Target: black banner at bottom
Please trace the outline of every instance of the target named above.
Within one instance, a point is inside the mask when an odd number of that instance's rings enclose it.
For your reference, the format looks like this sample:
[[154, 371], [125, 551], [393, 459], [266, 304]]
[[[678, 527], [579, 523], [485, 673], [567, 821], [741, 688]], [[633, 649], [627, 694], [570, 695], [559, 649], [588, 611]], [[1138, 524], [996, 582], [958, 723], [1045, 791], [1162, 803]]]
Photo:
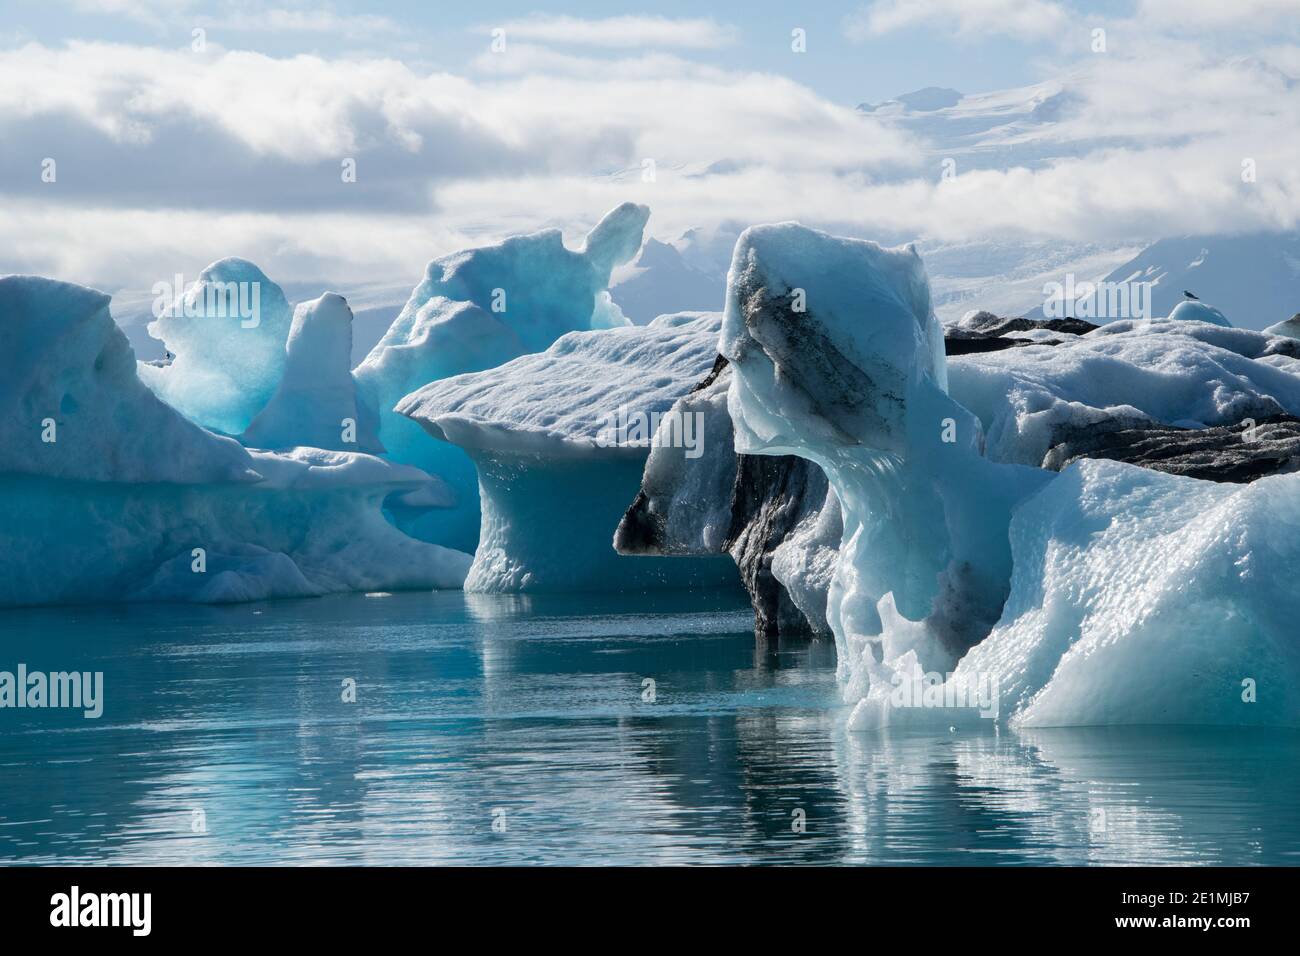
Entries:
[[485, 942], [518, 933], [551, 942], [583, 938], [621, 924], [633, 935], [668, 933], [680, 944], [693, 926], [734, 944], [755, 933], [765, 943], [774, 919], [799, 919], [801, 936], [854, 933], [844, 920], [881, 921], [907, 933], [934, 934], [937, 941], [956, 931], [970, 943], [982, 932], [1054, 932], [1069, 940], [1099, 936], [1186, 939], [1193, 935], [1229, 944], [1259, 930], [1275, 935], [1294, 927], [1294, 869], [1118, 869], [1020, 868], [998, 869], [564, 869], [0, 868], [0, 912], [7, 941], [32, 935], [77, 936], [76, 942], [154, 940], [204, 943], [258, 941], [337, 944], [458, 926], [486, 930]]

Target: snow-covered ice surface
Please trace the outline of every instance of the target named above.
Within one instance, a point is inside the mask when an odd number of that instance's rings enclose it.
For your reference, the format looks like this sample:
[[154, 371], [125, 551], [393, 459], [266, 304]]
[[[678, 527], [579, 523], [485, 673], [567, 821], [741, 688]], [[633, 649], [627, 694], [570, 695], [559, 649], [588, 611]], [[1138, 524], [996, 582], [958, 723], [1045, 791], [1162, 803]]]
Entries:
[[1201, 481], [1107, 461], [1077, 462], [1017, 511], [1010, 530], [1015, 568], [1010, 596], [997, 628], [962, 660], [953, 679], [957, 684], [975, 682], [979, 674], [998, 674], [1003, 717], [1024, 726], [1116, 724], [1295, 724], [1300, 721], [1300, 644], [1295, 623], [1300, 617], [1300, 597], [1288, 572], [1300, 563], [1300, 474], [1265, 477], [1245, 486]]
[[409, 538], [383, 518], [382, 504], [390, 494], [428, 489], [434, 479], [419, 470], [356, 453], [296, 447], [279, 453], [250, 451], [187, 420], [141, 383], [128, 341], [110, 317], [108, 296], [79, 286], [32, 277], [0, 277], [0, 350], [7, 371], [0, 392], [0, 486], [0, 605], [132, 600], [226, 601], [378, 589], [459, 587], [470, 556]]
[[459, 503], [455, 509], [399, 517], [405, 529], [420, 538], [472, 549], [478, 533], [477, 480], [473, 464], [456, 445], [432, 441], [417, 424], [391, 411], [404, 397], [431, 382], [464, 373], [493, 368], [519, 356], [544, 350], [566, 332], [630, 324], [606, 292], [612, 270], [638, 253], [649, 209], [627, 202], [611, 211], [590, 231], [580, 251], [566, 248], [560, 230], [550, 229], [434, 260], [391, 327], [354, 373], [366, 405], [378, 416], [378, 436], [392, 460], [415, 465], [444, 477], [452, 487]]
[[[465, 588], [477, 591], [581, 590], [719, 584], [736, 579], [728, 558], [648, 558], [619, 556], [613, 549], [612, 535], [628, 502], [635, 496], [660, 418], [703, 377], [714, 362], [720, 317], [717, 313], [684, 313], [659, 317], [647, 326], [567, 333], [544, 352], [520, 357], [497, 368], [436, 381], [402, 400], [397, 411], [420, 423], [431, 436], [464, 449], [476, 464], [482, 497], [482, 533]], [[688, 451], [708, 438], [695, 417], [681, 418], [676, 438]]]
[[[750, 229], [738, 243], [730, 279], [721, 349], [735, 369], [728, 395], [738, 452], [808, 456], [823, 466], [842, 504], [844, 530], [826, 607], [854, 728], [893, 724], [945, 727], [989, 717], [1029, 726], [1142, 723], [1300, 724], [1300, 653], [1293, 628], [1300, 604], [1288, 582], [1300, 555], [1300, 475], [1277, 475], [1243, 485], [1213, 483], [1106, 461], [1080, 461], [1060, 474], [985, 459], [980, 424], [945, 393], [923, 270], [914, 252], [832, 237], [789, 224]], [[1128, 410], [1164, 421], [1212, 423], [1295, 408], [1300, 382], [1284, 339], [1195, 321], [1120, 322], [1063, 342], [963, 357], [948, 364], [952, 393], [990, 423], [988, 446], [997, 458], [1035, 463], [1049, 421]], [[802, 291], [807, 309], [792, 307]]]
[[714, 362], [721, 313], [689, 312], [660, 316], [646, 326], [568, 333], [543, 352], [525, 355], [497, 368], [435, 381], [400, 400], [396, 411], [424, 424], [436, 436], [466, 448], [582, 457], [607, 453], [637, 456], [647, 453], [653, 433], [648, 429], [650, 413], [663, 413], [701, 378]]
[[986, 453], [995, 460], [1038, 465], [1062, 434], [1112, 418], [1151, 420], [1173, 425], [1194, 426], [1233, 424], [1245, 418], [1261, 419], [1284, 412], [1300, 415], [1300, 362], [1288, 355], [1295, 343], [1263, 333], [1190, 321], [1168, 319], [1114, 321], [1084, 336], [1053, 335], [1062, 343], [955, 357], [948, 361], [951, 395], [980, 418], [986, 431]]

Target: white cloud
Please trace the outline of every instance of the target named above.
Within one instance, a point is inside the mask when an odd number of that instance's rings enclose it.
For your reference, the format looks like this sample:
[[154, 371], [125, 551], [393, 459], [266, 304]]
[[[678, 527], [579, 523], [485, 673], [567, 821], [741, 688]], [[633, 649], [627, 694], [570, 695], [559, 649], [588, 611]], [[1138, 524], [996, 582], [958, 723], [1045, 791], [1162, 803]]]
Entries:
[[711, 18], [688, 18], [674, 19], [657, 16], [619, 16], [600, 19], [586, 19], [568, 16], [536, 15], [532, 17], [483, 26], [482, 30], [504, 29], [508, 47], [510, 42], [517, 39], [527, 42], [618, 48], [647, 47], [697, 49], [714, 49], [734, 42], [734, 30], [728, 25], [720, 24]]
[[871, 4], [861, 7], [846, 18], [844, 28], [849, 40], [860, 42], [904, 28], [923, 26], [936, 28], [945, 32], [968, 35], [1003, 34], [1032, 39], [1051, 38], [1070, 28], [1070, 16], [1065, 7], [1050, 0], [876, 0]]
[[607, 73], [595, 84], [584, 75], [529, 75], [513, 82], [476, 83], [447, 73], [419, 74], [395, 60], [326, 60], [312, 55], [278, 58], [241, 50], [208, 54], [75, 42], [57, 50], [34, 44], [0, 54], [0, 118], [69, 113], [120, 141], [148, 142], [165, 119], [177, 117], [218, 129], [254, 153], [304, 162], [340, 157], [395, 141], [410, 151], [445, 149], [445, 144], [425, 143], [423, 133], [435, 119], [455, 126], [461, 136], [473, 136], [528, 153], [540, 165], [553, 164], [569, 153], [569, 164], [591, 168], [597, 142], [627, 144], [610, 162], [637, 162], [650, 155], [667, 164], [754, 158], [780, 165], [865, 164], [906, 159], [905, 139], [785, 78], [769, 74], [739, 74], [690, 66], [676, 60], [648, 59], [640, 69]]
[[[1061, 88], [1063, 108], [1051, 123], [1003, 112], [1030, 94], [1002, 93], [988, 110], [987, 142], [968, 124], [956, 135], [927, 120], [905, 129], [837, 105], [785, 77], [696, 64], [659, 51], [608, 61], [513, 44], [509, 55], [481, 57], [482, 74], [423, 73], [389, 59], [286, 57], [212, 49], [207, 53], [88, 43], [0, 51], [0, 203], [0, 271], [20, 268], [93, 284], [144, 286], [178, 268], [191, 271], [224, 254], [254, 257], [274, 277], [415, 278], [423, 261], [463, 244], [555, 224], [581, 231], [616, 203], [631, 199], [650, 204], [654, 234], [667, 237], [692, 226], [794, 219], [877, 238], [986, 239], [1000, 234], [1109, 242], [1184, 233], [1300, 226], [1300, 129], [1294, 124], [1300, 93], [1263, 59], [1215, 60], [1190, 43], [1150, 40], [1138, 51], [1089, 58], [1035, 95]], [[36, 172], [51, 143], [59, 144], [59, 182], [42, 185]], [[341, 156], [358, 158], [359, 183], [344, 187], [337, 174]], [[1300, 61], [1296, 46], [1278, 46], [1266, 58], [1274, 64]], [[957, 157], [957, 180], [939, 183], [939, 160]], [[1259, 179], [1242, 183], [1241, 162], [1254, 159]], [[655, 160], [654, 182], [642, 181], [643, 160]]]
[[6, 203], [6, 215], [0, 218], [0, 249], [6, 250], [0, 272], [35, 272], [110, 290], [124, 287], [146, 289], [177, 271], [193, 276], [211, 261], [236, 253], [263, 265], [277, 282], [303, 277], [324, 278], [341, 283], [360, 283], [372, 278], [410, 277], [412, 286], [428, 259], [475, 243], [469, 236], [433, 219], [391, 214], [347, 215], [334, 213], [270, 214], [189, 210], [156, 210], [62, 206], [27, 200]]

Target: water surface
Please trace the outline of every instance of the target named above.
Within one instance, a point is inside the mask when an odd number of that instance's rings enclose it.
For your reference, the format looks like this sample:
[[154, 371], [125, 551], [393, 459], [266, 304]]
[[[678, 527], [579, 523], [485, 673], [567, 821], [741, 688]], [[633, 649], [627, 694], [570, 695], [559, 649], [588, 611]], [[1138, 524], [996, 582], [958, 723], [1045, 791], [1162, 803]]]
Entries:
[[[732, 593], [541, 597], [475, 596], [452, 593], [352, 596], [229, 607], [153, 606], [0, 611], [0, 669], [104, 671], [106, 703], [100, 720], [65, 711], [0, 709], [0, 863], [231, 864], [821, 863], [825, 864], [1300, 863], [1300, 734], [1284, 731], [1147, 728], [929, 734], [848, 734], [836, 689], [833, 648], [821, 643], [768, 650], [755, 648], [748, 605]], [[356, 703], [343, 701], [347, 679], [356, 681]]]

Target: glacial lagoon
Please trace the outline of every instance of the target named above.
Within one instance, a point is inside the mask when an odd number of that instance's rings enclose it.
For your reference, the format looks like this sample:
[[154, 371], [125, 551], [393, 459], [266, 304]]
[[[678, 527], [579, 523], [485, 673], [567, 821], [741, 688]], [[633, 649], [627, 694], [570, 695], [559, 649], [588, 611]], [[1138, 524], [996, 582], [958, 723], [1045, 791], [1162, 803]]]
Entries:
[[0, 667], [104, 672], [104, 710], [97, 720], [74, 710], [0, 709], [0, 862], [7, 864], [866, 864], [1300, 864], [1300, 731], [1214, 728], [1084, 728], [1022, 732], [990, 726], [947, 733], [848, 733], [829, 643], [756, 647], [749, 604], [736, 592], [662, 592], [644, 595], [489, 596], [447, 592], [321, 598], [228, 606], [160, 605], [19, 609], [0, 612], [5, 657]]

